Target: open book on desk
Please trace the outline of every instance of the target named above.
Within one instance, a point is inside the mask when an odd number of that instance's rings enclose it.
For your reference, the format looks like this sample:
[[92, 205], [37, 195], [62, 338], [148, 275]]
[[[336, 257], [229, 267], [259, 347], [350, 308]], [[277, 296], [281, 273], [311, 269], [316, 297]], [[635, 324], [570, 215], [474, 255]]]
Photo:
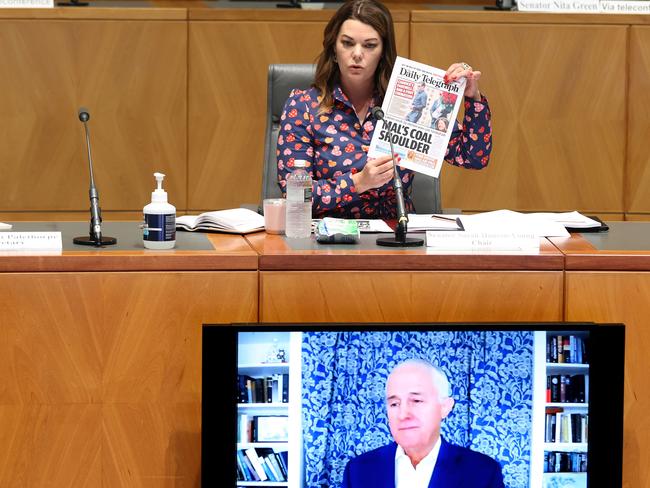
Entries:
[[187, 215], [176, 218], [176, 228], [188, 231], [209, 231], [239, 234], [245, 234], [264, 230], [264, 217], [254, 211], [244, 208], [234, 208], [225, 210], [206, 212], [196, 216]]

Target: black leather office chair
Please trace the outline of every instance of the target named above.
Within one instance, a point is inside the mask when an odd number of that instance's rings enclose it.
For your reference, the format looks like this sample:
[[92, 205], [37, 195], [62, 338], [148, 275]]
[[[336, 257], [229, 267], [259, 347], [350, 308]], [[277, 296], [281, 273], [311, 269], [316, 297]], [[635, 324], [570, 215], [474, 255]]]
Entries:
[[284, 105], [292, 89], [307, 89], [313, 81], [315, 72], [315, 66], [311, 64], [270, 64], [268, 72], [267, 103], [267, 117], [264, 159], [264, 169], [262, 185], [262, 200], [266, 198], [274, 198], [282, 196], [277, 180], [277, 164], [276, 151], [280, 119]]
[[[262, 189], [262, 199], [281, 197], [281, 192], [277, 183], [277, 167], [276, 150], [280, 118], [283, 107], [292, 89], [296, 88], [305, 89], [309, 87], [313, 81], [316, 66], [309, 64], [271, 64], [268, 71], [267, 104], [267, 118]], [[434, 178], [418, 173], [413, 181], [411, 198], [418, 213], [441, 213], [441, 203], [439, 179]]]

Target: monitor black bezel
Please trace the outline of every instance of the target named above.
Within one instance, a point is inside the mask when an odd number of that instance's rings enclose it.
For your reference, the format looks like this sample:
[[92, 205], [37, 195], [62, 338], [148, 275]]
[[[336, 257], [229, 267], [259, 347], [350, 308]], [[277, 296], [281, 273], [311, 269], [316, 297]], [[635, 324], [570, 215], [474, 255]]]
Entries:
[[412, 322], [408, 323], [256, 323], [204, 324], [202, 332], [202, 418], [201, 441], [201, 478], [203, 487], [236, 487], [236, 459], [232, 453], [237, 440], [237, 426], [235, 421], [227, 422], [223, 419], [237, 419], [237, 333], [242, 332], [301, 331], [377, 331], [381, 330], [482, 331], [588, 331], [590, 336], [590, 381], [588, 462], [587, 486], [620, 486], [622, 482], [623, 416], [625, 341], [625, 325], [618, 323], [597, 324], [590, 322], [456, 322], [433, 323]]

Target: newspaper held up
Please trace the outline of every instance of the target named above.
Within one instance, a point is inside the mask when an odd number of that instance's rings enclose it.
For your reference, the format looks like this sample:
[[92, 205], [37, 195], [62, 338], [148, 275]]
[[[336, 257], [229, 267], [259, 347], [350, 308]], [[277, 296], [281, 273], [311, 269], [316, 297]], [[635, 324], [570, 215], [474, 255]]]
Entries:
[[394, 150], [401, 157], [400, 166], [435, 177], [439, 175], [460, 106], [463, 100], [466, 80], [462, 78], [456, 82], [444, 83], [445, 71], [401, 57], [397, 57], [382, 106], [385, 116], [384, 120], [377, 122], [367, 157], [374, 158], [391, 153], [387, 124], [392, 134]]

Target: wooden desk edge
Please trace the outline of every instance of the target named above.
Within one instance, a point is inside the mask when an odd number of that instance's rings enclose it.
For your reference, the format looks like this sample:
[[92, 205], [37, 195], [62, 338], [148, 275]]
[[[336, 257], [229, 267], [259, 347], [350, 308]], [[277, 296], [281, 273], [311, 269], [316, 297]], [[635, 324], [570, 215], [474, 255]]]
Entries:
[[0, 256], [0, 272], [81, 272], [112, 271], [116, 272], [133, 271], [236, 271], [251, 270], [256, 271], [258, 267], [258, 256], [250, 253], [240, 254], [220, 254], [215, 255], [205, 254], [184, 254], [166, 255], [162, 253], [158, 254], [125, 255], [108, 253], [91, 255], [66, 253], [58, 255], [32, 255], [26, 254], [4, 255]]
[[81, 250], [67, 250], [60, 252], [4, 252], [0, 253], [0, 272], [64, 272], [125, 271], [209, 271], [258, 270], [258, 255], [243, 236], [230, 234], [205, 234], [213, 249], [196, 251], [191, 250], [175, 249], [167, 251], [137, 250], [113, 250], [109, 248]]
[[636, 252], [631, 251], [625, 252], [602, 252], [597, 254], [588, 252], [584, 252], [580, 253], [576, 252], [566, 254], [565, 261], [565, 265], [566, 271], [650, 271], [650, 255], [646, 253]]
[[546, 240], [541, 243], [540, 254], [455, 254], [427, 253], [402, 249], [386, 250], [363, 250], [355, 249], [346, 251], [326, 250], [321, 251], [317, 250], [303, 251], [290, 249], [282, 236], [273, 236], [261, 233], [246, 236], [248, 243], [259, 255], [259, 271], [281, 270], [285, 271], [300, 270], [376, 270], [380, 271], [393, 270], [399, 271], [442, 270], [474, 271], [505, 270], [549, 270], [560, 271], [564, 269], [564, 256], [555, 246]]
[[362, 255], [356, 254], [342, 254], [338, 255], [330, 254], [291, 254], [283, 255], [264, 254], [259, 257], [259, 271], [338, 271], [342, 270], [355, 271], [455, 271], [562, 271], [564, 267], [564, 257], [560, 254], [520, 255], [457, 254], [428, 254], [396, 255], [368, 254]]
[[589, 241], [579, 234], [573, 234], [568, 238], [550, 238], [551, 243], [565, 256], [565, 270], [570, 271], [650, 271], [650, 251], [632, 251], [598, 250]]

